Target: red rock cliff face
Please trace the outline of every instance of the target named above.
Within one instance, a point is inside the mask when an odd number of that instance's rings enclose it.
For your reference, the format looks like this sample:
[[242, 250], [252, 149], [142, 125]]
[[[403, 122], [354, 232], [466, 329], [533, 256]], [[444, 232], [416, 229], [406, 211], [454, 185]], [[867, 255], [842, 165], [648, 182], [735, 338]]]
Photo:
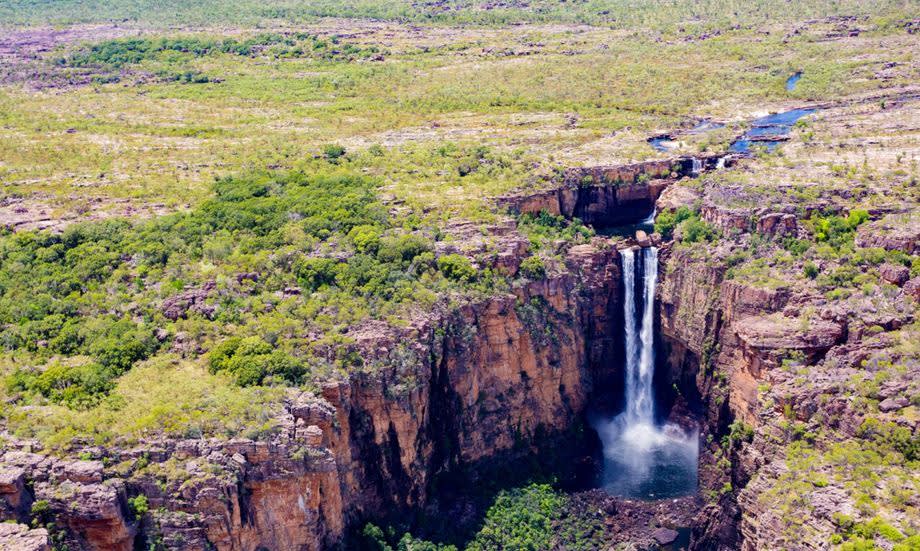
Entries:
[[510, 453], [530, 453], [539, 449], [538, 435], [555, 435], [567, 432], [585, 409], [595, 379], [605, 367], [603, 360], [610, 350], [618, 277], [616, 251], [602, 247], [601, 242], [574, 247], [569, 252], [566, 273], [519, 287], [512, 294], [461, 306], [443, 319], [423, 321], [410, 329], [407, 335], [386, 339], [369, 334], [365, 343], [376, 347], [376, 364], [382, 368], [353, 377], [350, 382], [327, 387], [323, 394], [336, 410], [336, 426], [332, 428], [331, 446], [346, 487], [343, 493], [358, 497], [346, 506], [347, 514], [378, 513], [392, 507], [421, 507], [429, 501], [428, 487], [435, 476], [489, 462], [491, 458]]
[[[847, 334], [846, 318], [825, 310], [811, 320], [798, 317], [800, 306], [809, 302], [810, 297], [794, 295], [787, 290], [756, 288], [738, 280], [727, 280], [725, 263], [712, 255], [700, 255], [687, 248], [676, 248], [662, 255], [663, 266], [659, 289], [662, 335], [669, 342], [670, 362], [690, 370], [696, 369], [695, 389], [705, 408], [709, 432], [717, 437], [726, 433], [729, 421], [738, 420], [755, 429], [774, 430], [774, 417], [781, 417], [784, 404], [766, 405], [763, 388], [788, 378], [781, 368], [784, 359], [793, 355], [806, 365], [815, 365], [831, 350], [841, 350]], [[703, 511], [697, 521], [692, 547], [696, 549], [740, 549], [745, 551], [788, 547], [784, 525], [761, 498], [769, 490], [770, 480], [785, 468], [776, 446], [756, 439], [753, 444], [744, 444], [732, 450], [732, 466], [727, 475], [733, 486], [742, 489], [737, 495], [729, 494]], [[803, 543], [801, 548], [823, 548]]]
[[[547, 186], [545, 190], [529, 193], [519, 193], [497, 198], [497, 203], [515, 213], [537, 214], [543, 211], [553, 215], [579, 219], [584, 223], [597, 227], [612, 226], [631, 223], [646, 216], [652, 209], [664, 190], [680, 177], [693, 175], [694, 159], [688, 156], [672, 160], [657, 160], [624, 165], [587, 167], [567, 169], [560, 174], [557, 181]], [[719, 162], [719, 156], [707, 156], [697, 158], [699, 170], [712, 169]]]
[[[571, 429], [584, 410], [595, 379], [607, 368], [601, 359], [609, 355], [619, 275], [616, 251], [601, 240], [571, 248], [561, 273], [514, 288], [513, 293], [463, 305], [400, 330], [371, 326], [356, 340], [367, 361], [346, 380], [326, 384], [319, 395], [293, 392], [279, 417], [282, 430], [269, 441], [222, 440], [152, 441], [131, 450], [87, 448], [85, 454], [106, 458], [106, 462], [58, 460], [33, 452], [38, 443], [16, 441], [0, 459], [5, 468], [0, 493], [2, 518], [26, 522], [31, 501], [48, 500], [51, 517], [61, 532], [55, 536], [74, 549], [103, 550], [131, 549], [135, 542], [157, 542], [167, 549], [236, 551], [324, 549], [340, 543], [350, 523], [426, 506], [432, 497], [429, 487], [434, 477], [462, 470], [473, 473], [494, 458], [532, 453]], [[127, 498], [142, 494], [149, 499], [149, 512], [136, 519]]]

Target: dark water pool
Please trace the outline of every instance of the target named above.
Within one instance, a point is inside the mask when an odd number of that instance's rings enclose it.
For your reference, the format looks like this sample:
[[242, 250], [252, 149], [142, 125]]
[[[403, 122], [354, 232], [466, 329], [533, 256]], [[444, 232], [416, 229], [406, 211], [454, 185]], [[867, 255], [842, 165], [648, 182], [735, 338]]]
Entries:
[[655, 212], [653, 209], [646, 217], [639, 221], [632, 224], [608, 227], [601, 227], [596, 230], [598, 235], [609, 237], [634, 237], [637, 230], [641, 230], [650, 235], [654, 230], [654, 222]]
[[696, 493], [698, 486], [698, 436], [671, 425], [656, 427], [651, 425], [622, 428], [613, 420], [609, 424], [597, 423], [596, 428], [604, 446], [604, 463], [600, 486], [610, 494], [633, 499], [654, 500], [686, 496]]

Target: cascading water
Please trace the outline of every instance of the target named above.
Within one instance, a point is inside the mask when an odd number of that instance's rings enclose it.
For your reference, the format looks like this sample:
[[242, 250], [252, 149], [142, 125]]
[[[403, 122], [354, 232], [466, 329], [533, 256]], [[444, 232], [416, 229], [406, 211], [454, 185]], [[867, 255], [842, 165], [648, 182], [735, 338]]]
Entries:
[[625, 395], [625, 410], [614, 418], [594, 423], [603, 444], [605, 460], [603, 486], [614, 495], [647, 499], [673, 497], [693, 493], [696, 488], [698, 446], [696, 434], [686, 434], [677, 424], [656, 425], [653, 381], [655, 362], [654, 298], [657, 281], [657, 248], [652, 247], [643, 249], [628, 249], [621, 251], [624, 291]]
[[693, 175], [697, 175], [701, 173], [702, 169], [702, 161], [696, 158], [692, 158], [692, 166], [691, 171]]
[[651, 425], [654, 416], [652, 380], [654, 369], [654, 317], [654, 295], [657, 278], [657, 249], [653, 247], [646, 250], [648, 254], [643, 254], [642, 317], [637, 341], [636, 337], [635, 290], [635, 253], [632, 249], [623, 251], [623, 262], [625, 293], [625, 336], [627, 356], [626, 383], [626, 413], [628, 425]]

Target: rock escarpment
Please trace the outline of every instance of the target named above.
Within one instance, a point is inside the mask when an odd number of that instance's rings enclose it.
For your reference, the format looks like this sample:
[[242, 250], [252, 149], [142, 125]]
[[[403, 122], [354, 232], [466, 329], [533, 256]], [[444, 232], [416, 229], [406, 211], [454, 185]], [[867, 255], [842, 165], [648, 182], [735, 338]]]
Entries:
[[[709, 434], [715, 436], [709, 450], [728, 461], [722, 476], [727, 487], [701, 512], [694, 525], [693, 549], [827, 549], [832, 535], [840, 530], [838, 515], [858, 516], [860, 509], [847, 476], [836, 471], [833, 456], [823, 464], [825, 449], [841, 455], [857, 438], [872, 439], [867, 425], [901, 433], [899, 448], [909, 459], [919, 428], [906, 414], [919, 372], [915, 362], [895, 344], [913, 334], [887, 333], [912, 324], [916, 305], [906, 289], [889, 288], [887, 294], [874, 297], [872, 306], [833, 301], [790, 282], [768, 285], [729, 274], [734, 245], [728, 243], [701, 253], [702, 248], [673, 245], [663, 252], [659, 294], [662, 332], [673, 379], [683, 378], [682, 392], [692, 392], [702, 407]], [[891, 284], [883, 266], [879, 267], [878, 280]], [[880, 387], [858, 385], [872, 379], [886, 382]], [[883, 469], [862, 457], [868, 464], [850, 469]], [[912, 521], [893, 512], [892, 517], [910, 525]]]
[[[138, 545], [187, 550], [315, 550], [340, 545], [349, 527], [366, 519], [381, 519], [393, 512], [421, 511], [437, 506], [435, 490], [474, 479], [507, 459], [531, 456], [549, 447], [578, 426], [595, 380], [606, 377], [603, 359], [611, 353], [618, 276], [616, 250], [601, 239], [566, 250], [565, 259], [546, 279], [521, 281], [511, 292], [460, 304], [401, 328], [371, 323], [355, 332], [356, 349], [364, 359], [363, 366], [341, 379], [327, 382], [316, 394], [292, 390], [282, 411], [276, 412], [280, 429], [266, 439], [153, 440], [131, 448], [82, 446], [75, 454], [86, 459], [60, 459], [42, 453], [40, 443], [10, 438], [0, 461], [0, 514], [4, 520], [48, 522], [47, 540], [86, 550], [129, 550]], [[46, 538], [44, 533], [9, 529], [5, 540]]]
[[578, 219], [587, 224], [597, 227], [614, 226], [634, 222], [647, 216], [664, 190], [680, 177], [696, 175], [696, 171], [712, 169], [719, 163], [720, 156], [713, 155], [695, 158], [683, 157], [673, 160], [658, 160], [624, 165], [575, 168], [564, 170], [558, 175], [556, 183], [543, 191], [499, 197], [497, 203], [515, 213], [537, 214], [544, 211], [552, 215]]

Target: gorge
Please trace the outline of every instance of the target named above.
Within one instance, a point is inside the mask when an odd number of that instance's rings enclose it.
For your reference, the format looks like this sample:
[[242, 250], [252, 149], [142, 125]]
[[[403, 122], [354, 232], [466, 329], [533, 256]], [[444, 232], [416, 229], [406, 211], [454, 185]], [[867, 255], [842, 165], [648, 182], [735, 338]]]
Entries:
[[[463, 306], [400, 330], [375, 328], [358, 346], [383, 369], [373, 374], [354, 373], [347, 381], [325, 384], [319, 393], [292, 393], [279, 417], [284, 430], [270, 440], [167, 440], [145, 443], [131, 449], [86, 449], [107, 460], [50, 460], [34, 453], [34, 442], [14, 440], [3, 461], [7, 465], [6, 506], [13, 518], [26, 519], [32, 503], [46, 500], [67, 528], [67, 540], [79, 549], [131, 549], [135, 542], [155, 540], [180, 549], [318, 549], [348, 541], [348, 531], [367, 519], [396, 523], [410, 510], [429, 518], [451, 518], [450, 528], [429, 523], [430, 535], [445, 537], [476, 521], [476, 499], [467, 489], [501, 480], [504, 486], [537, 475], [552, 476], [573, 487], [590, 487], [600, 472], [602, 488], [611, 494], [648, 500], [696, 494], [697, 446], [696, 428], [661, 422], [671, 404], [655, 415], [655, 396], [656, 318], [666, 330], [673, 328], [672, 308], [689, 309], [691, 317], [709, 316], [683, 301], [704, 292], [692, 266], [667, 269], [661, 290], [656, 287], [659, 261], [670, 267], [679, 256], [672, 253], [659, 260], [656, 246], [612, 248], [605, 237], [568, 249], [563, 272], [516, 287], [514, 293]], [[612, 169], [618, 179], [633, 178], [632, 185], [579, 187], [576, 209], [601, 221], [628, 221], [647, 212], [673, 179], [647, 180], [648, 166]], [[700, 340], [711, 340], [713, 326], [693, 324], [675, 328], [702, 334], [672, 333], [673, 342], [657, 385], [694, 397], [694, 408], [712, 402], [711, 381], [699, 372]], [[617, 387], [626, 388], [621, 415], [595, 423], [601, 442], [586, 429], [591, 401], [614, 402]], [[127, 505], [128, 496], [140, 493], [156, 509], [155, 522], [133, 520]], [[155, 465], [120, 478], [110, 466], [140, 461]], [[727, 423], [722, 409], [715, 417], [704, 418], [703, 428], [719, 435]], [[518, 249], [513, 233], [501, 241], [510, 252]], [[702, 164], [687, 160], [676, 163], [691, 172]], [[553, 192], [564, 203], [569, 189]], [[181, 477], [168, 474], [184, 463]], [[601, 464], [592, 459], [600, 443]], [[654, 296], [661, 292], [660, 313]]]

